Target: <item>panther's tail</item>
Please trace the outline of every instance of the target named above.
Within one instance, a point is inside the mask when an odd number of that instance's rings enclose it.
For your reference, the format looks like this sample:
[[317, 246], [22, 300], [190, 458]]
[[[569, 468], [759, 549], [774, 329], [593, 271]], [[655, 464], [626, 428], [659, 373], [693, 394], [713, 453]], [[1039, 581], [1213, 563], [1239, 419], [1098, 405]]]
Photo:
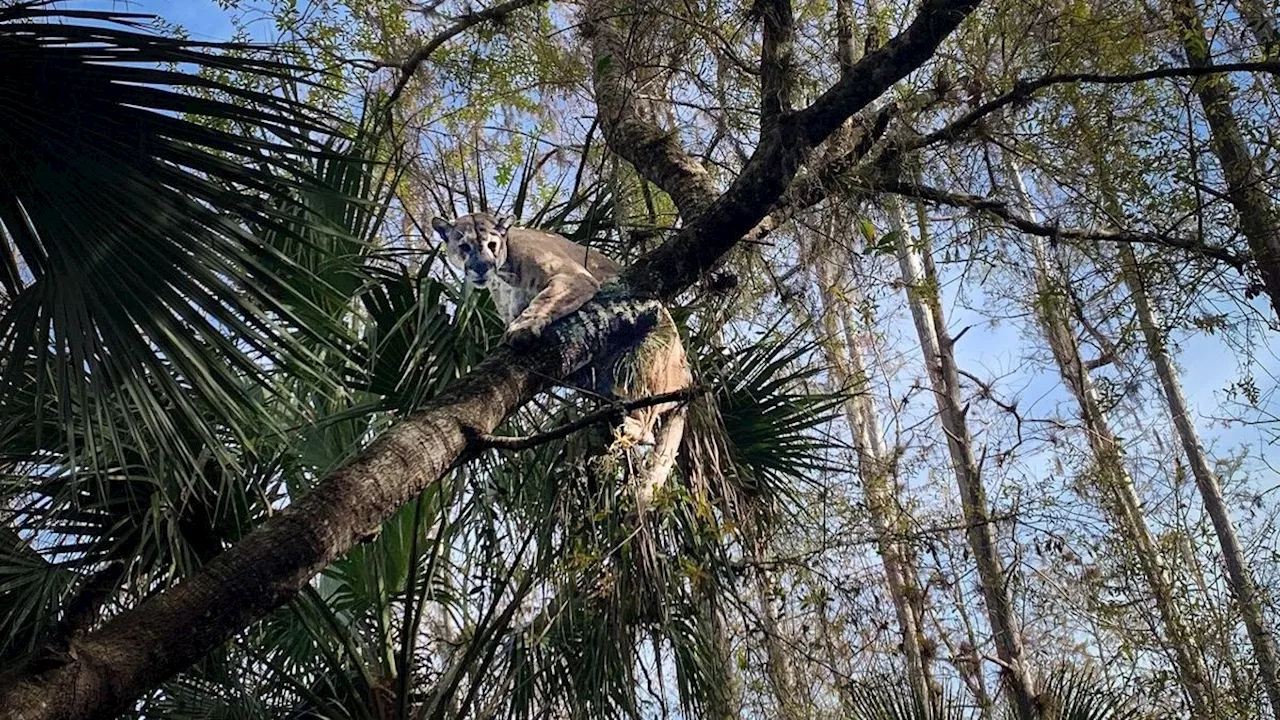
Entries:
[[[635, 399], [679, 391], [691, 387], [692, 378], [687, 357], [677, 328], [669, 312], [664, 307], [660, 312], [657, 325], [647, 334], [633, 355], [633, 364], [615, 392], [620, 398]], [[650, 503], [655, 492], [665, 484], [675, 464], [685, 425], [684, 403], [672, 402], [641, 408], [631, 412], [624, 420], [620, 433], [623, 439], [635, 444], [652, 444], [653, 448], [640, 474], [637, 490], [639, 507], [643, 509]], [[664, 421], [655, 436], [655, 429], [661, 417]]]

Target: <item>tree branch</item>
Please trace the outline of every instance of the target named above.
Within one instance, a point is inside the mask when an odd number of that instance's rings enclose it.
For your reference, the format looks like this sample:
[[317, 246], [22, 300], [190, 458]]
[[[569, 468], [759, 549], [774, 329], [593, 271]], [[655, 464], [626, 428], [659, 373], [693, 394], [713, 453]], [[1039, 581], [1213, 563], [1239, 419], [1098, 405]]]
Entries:
[[840, 77], [844, 77], [852, 72], [856, 61], [856, 53], [854, 47], [854, 18], [851, 0], [836, 0], [837, 44], [837, 61], [840, 71]]
[[675, 401], [688, 401], [705, 391], [705, 388], [688, 388], [624, 402], [614, 403], [554, 429], [531, 436], [514, 436], [480, 435], [476, 441], [480, 449], [496, 449], [510, 451], [519, 451], [566, 437], [579, 430], [605, 421], [619, 413]]
[[790, 0], [758, 0], [752, 10], [760, 15], [763, 29], [760, 69], [761, 80], [760, 121], [761, 134], [773, 132], [780, 121], [792, 112], [795, 76], [792, 64], [795, 37], [794, 16]]
[[992, 213], [1009, 225], [1027, 234], [1053, 238], [1160, 245], [1179, 249], [1221, 261], [1242, 272], [1248, 262], [1247, 258], [1221, 246], [1208, 245], [1195, 239], [1150, 232], [1061, 227], [1053, 224], [1039, 223], [1014, 213], [1004, 201], [960, 193], [952, 193], [922, 185], [889, 181], [878, 181], [870, 190], [887, 192], [919, 199], [931, 203]]
[[631, 267], [623, 278], [634, 291], [644, 296], [672, 297], [686, 286], [682, 278], [695, 278], [711, 269], [728, 250], [741, 239], [768, 232], [773, 224], [766, 218], [775, 202], [780, 198], [814, 148], [836, 130], [844, 120], [861, 110], [932, 56], [940, 42], [979, 4], [980, 0], [925, 0], [917, 17], [904, 31], [854, 65], [850, 73], [818, 98], [811, 106], [793, 114], [772, 133], [762, 134], [760, 143], [733, 184], [700, 215], [687, 221], [680, 232]]
[[449, 40], [476, 25], [486, 21], [503, 22], [507, 16], [516, 11], [532, 5], [539, 4], [547, 0], [507, 0], [509, 1], [483, 10], [466, 13], [452, 25], [437, 34], [416, 50], [403, 62], [397, 66], [400, 70], [400, 76], [388, 99], [388, 105], [394, 104], [402, 94], [419, 67], [436, 50]]
[[1072, 83], [1115, 84], [1128, 84], [1156, 79], [1180, 77], [1195, 77], [1219, 73], [1263, 71], [1275, 72], [1280, 71], [1280, 60], [1259, 61], [1227, 64], [1204, 67], [1187, 67], [1165, 68], [1125, 74], [1071, 73], [1050, 75], [1035, 79], [1021, 79], [1015, 82], [1012, 91], [980, 105], [946, 126], [907, 144], [903, 151], [914, 150], [937, 143], [956, 139], [985, 117], [1006, 106], [1028, 100], [1037, 92], [1053, 85]]
[[682, 147], [673, 132], [668, 132], [641, 116], [638, 110], [633, 68], [622, 39], [611, 23], [612, 13], [604, 0], [593, 0], [587, 4], [584, 31], [591, 41], [594, 66], [593, 81], [598, 116], [607, 145], [615, 153], [632, 164], [640, 174], [670, 196], [684, 218], [694, 217], [703, 211], [716, 197], [717, 189], [705, 167]]

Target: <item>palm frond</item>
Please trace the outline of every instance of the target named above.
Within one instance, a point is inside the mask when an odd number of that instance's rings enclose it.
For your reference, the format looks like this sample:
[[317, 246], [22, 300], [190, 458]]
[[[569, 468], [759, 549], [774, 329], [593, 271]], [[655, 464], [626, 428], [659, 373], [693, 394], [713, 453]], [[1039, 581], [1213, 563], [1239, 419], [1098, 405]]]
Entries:
[[1047, 720], [1138, 720], [1142, 715], [1131, 696], [1119, 692], [1105, 684], [1097, 675], [1081, 669], [1063, 668], [1049, 675], [1041, 690], [1040, 698], [1042, 715]]
[[714, 388], [712, 395], [692, 402], [682, 455], [685, 473], [694, 489], [715, 498], [735, 520], [748, 508], [766, 515], [784, 504], [796, 501], [796, 484], [811, 483], [815, 476], [834, 469], [826, 458], [837, 443], [819, 429], [838, 413], [844, 394], [816, 393], [807, 388], [810, 380], [822, 372], [822, 365], [813, 362], [816, 344], [798, 341], [807, 329], [803, 326], [783, 336], [774, 337], [734, 351], [692, 345], [692, 355], [698, 359], [701, 382]]
[[[140, 16], [105, 11], [66, 11], [44, 2], [26, 2], [0, 10], [0, 62], [12, 69], [0, 79], [0, 95], [6, 108], [0, 124], [0, 256], [6, 258], [0, 278], [0, 397], [11, 397], [13, 388], [34, 382], [39, 397], [53, 396], [57, 422], [93, 426], [86, 443], [118, 431], [194, 464], [191, 445], [177, 437], [172, 418], [181, 417], [224, 462], [222, 431], [249, 445], [261, 438], [263, 418], [251, 388], [276, 388], [271, 377], [276, 372], [331, 386], [317, 350], [344, 353], [344, 327], [319, 310], [325, 302], [343, 303], [341, 289], [261, 233], [297, 236], [301, 226], [335, 235], [334, 227], [297, 212], [296, 192], [342, 192], [310, 161], [334, 155], [324, 142], [341, 129], [337, 119], [281, 95], [252, 90], [215, 78], [224, 73], [248, 74], [278, 83], [305, 83], [308, 69], [253, 55], [259, 50], [236, 44], [200, 43], [156, 36], [139, 28]], [[34, 406], [6, 407], [7, 412], [26, 412], [40, 428], [46, 405], [38, 400]], [[129, 408], [116, 428], [101, 427], [113, 404]], [[93, 447], [71, 445], [66, 452], [94, 459]]]

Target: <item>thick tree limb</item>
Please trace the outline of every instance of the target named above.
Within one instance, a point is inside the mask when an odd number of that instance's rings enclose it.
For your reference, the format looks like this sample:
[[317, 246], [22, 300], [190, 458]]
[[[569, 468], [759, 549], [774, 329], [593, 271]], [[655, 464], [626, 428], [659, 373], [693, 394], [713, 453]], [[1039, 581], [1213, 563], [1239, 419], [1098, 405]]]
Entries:
[[806, 108], [791, 115], [771, 133], [761, 135], [760, 144], [732, 185], [699, 216], [686, 219], [683, 230], [628, 269], [624, 279], [634, 291], [645, 296], [671, 297], [687, 286], [683, 278], [695, 278], [712, 268], [725, 252], [742, 238], [765, 231], [771, 206], [780, 198], [814, 148], [839, 127], [843, 121], [862, 109], [932, 56], [940, 42], [979, 4], [980, 0], [925, 0], [916, 19], [899, 35], [855, 64], [851, 72]]
[[626, 45], [613, 25], [609, 6], [602, 1], [588, 3], [584, 31], [591, 40], [595, 69], [593, 80], [598, 116], [607, 144], [612, 151], [632, 164], [642, 176], [668, 194], [684, 217], [693, 217], [702, 212], [716, 197], [717, 189], [705, 167], [682, 147], [673, 132], [666, 131], [642, 116], [638, 110], [634, 68], [628, 57]]
[[1140, 231], [1108, 230], [1058, 226], [1037, 222], [1013, 212], [1005, 201], [960, 193], [952, 193], [922, 185], [898, 182], [878, 181], [871, 190], [891, 193], [919, 199], [931, 203], [986, 212], [996, 216], [1009, 225], [1028, 234], [1062, 239], [1151, 244], [1175, 248], [1223, 262], [1238, 270], [1243, 270], [1249, 260], [1225, 247], [1206, 244], [1192, 238]]
[[[378, 529], [387, 517], [477, 450], [477, 441], [554, 378], [563, 378], [655, 322], [658, 305], [607, 290], [573, 316], [553, 325], [554, 340], [533, 354], [520, 356], [503, 348], [422, 408], [391, 428], [355, 458], [213, 560], [192, 577], [108, 621], [102, 628], [75, 642], [66, 664], [10, 676], [0, 690], [0, 718], [34, 719], [108, 717], [291, 598], [328, 564]], [[741, 176], [678, 234], [623, 275], [632, 291], [667, 298], [690, 286], [742, 237], [771, 227], [768, 216], [810, 151], [848, 118], [932, 56], [939, 44], [980, 0], [925, 0], [919, 16], [903, 33], [855, 65], [851, 73], [809, 107], [780, 123], [776, 132], [764, 136]], [[612, 147], [620, 138], [607, 136]]]
[[563, 377], [588, 363], [594, 354], [625, 341], [656, 323], [658, 304], [620, 298], [616, 292], [593, 301], [569, 321], [553, 325], [549, 345], [535, 353], [521, 356], [502, 348], [457, 383], [385, 433], [349, 463], [203, 567], [198, 574], [115, 617], [80, 641], [73, 641], [67, 663], [13, 678], [0, 688], [0, 718], [39, 719], [109, 717], [176, 672], [184, 668], [290, 598], [328, 564], [377, 530], [391, 513], [480, 449], [475, 438], [493, 431], [508, 414], [543, 388], [550, 377]]

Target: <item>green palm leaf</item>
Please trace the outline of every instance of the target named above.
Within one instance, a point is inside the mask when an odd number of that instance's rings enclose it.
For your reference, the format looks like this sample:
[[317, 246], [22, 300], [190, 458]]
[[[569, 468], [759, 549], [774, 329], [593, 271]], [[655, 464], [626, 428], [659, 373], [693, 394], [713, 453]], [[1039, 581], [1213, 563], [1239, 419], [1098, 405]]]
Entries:
[[[301, 82], [306, 69], [254, 56], [260, 50], [243, 45], [198, 43], [155, 36], [136, 27], [139, 16], [109, 12], [60, 10], [41, 1], [0, 9], [0, 62], [10, 69], [0, 77], [0, 148], [0, 334], [0, 397], [12, 397], [14, 388], [34, 383], [40, 399], [51, 394], [60, 423], [99, 426], [90, 438], [124, 430], [142, 442], [193, 461], [189, 444], [178, 439], [174, 418], [198, 432], [208, 449], [224, 446], [217, 427], [250, 444], [262, 427], [253, 387], [271, 387], [274, 372], [327, 384], [316, 348], [342, 351], [344, 331], [322, 308], [326, 298], [343, 302], [331, 284], [262, 233], [295, 236], [305, 227], [332, 234], [341, 229], [299, 213], [294, 190], [325, 189], [327, 178], [306, 161], [332, 154], [322, 143], [339, 126], [335, 119], [286, 98], [213, 78], [251, 75], [277, 84]], [[110, 430], [100, 428], [111, 404], [129, 408]], [[5, 408], [38, 417], [49, 408], [38, 399], [34, 406]], [[93, 457], [93, 449], [72, 445], [66, 452]]]

